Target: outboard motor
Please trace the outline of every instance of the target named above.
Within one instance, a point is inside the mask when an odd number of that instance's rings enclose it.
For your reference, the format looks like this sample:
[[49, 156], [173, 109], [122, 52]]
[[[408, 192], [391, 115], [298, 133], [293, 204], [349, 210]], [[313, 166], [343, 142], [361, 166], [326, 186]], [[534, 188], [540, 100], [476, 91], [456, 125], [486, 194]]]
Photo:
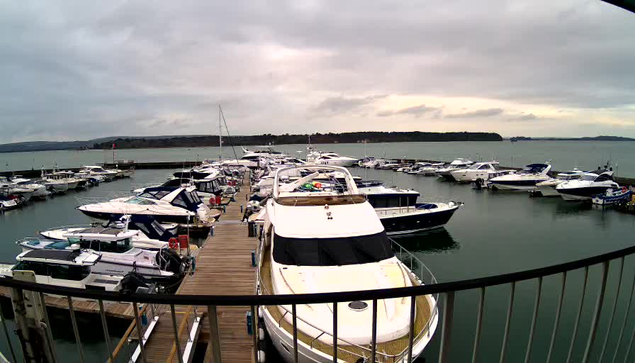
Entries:
[[138, 273], [133, 271], [124, 276], [121, 282], [122, 288], [121, 292], [125, 294], [130, 294], [136, 292], [138, 288], [149, 288], [147, 282], [143, 276]]
[[166, 248], [162, 248], [157, 255], [157, 261], [159, 265], [162, 270], [171, 272], [176, 275], [180, 275], [183, 271], [183, 260], [174, 250]]

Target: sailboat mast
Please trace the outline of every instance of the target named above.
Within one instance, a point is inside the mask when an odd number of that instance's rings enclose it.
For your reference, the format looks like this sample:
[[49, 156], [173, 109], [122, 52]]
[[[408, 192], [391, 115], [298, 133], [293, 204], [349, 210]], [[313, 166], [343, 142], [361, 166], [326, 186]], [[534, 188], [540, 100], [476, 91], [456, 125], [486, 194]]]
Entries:
[[222, 160], [222, 132], [221, 115], [222, 109], [221, 111], [221, 107], [219, 104], [219, 118], [218, 122], [219, 136], [219, 160]]

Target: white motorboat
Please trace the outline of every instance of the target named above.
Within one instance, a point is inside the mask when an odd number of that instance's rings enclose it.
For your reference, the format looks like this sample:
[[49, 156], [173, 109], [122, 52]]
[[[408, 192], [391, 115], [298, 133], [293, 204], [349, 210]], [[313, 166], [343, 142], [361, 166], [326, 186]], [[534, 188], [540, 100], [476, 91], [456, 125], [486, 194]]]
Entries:
[[69, 171], [58, 171], [54, 170], [50, 173], [42, 173], [42, 179], [48, 183], [54, 182], [65, 183], [67, 186], [67, 190], [73, 190], [85, 188], [86, 180], [82, 178], [78, 178], [74, 177], [74, 173]]
[[564, 200], [575, 201], [590, 201], [593, 196], [606, 193], [608, 189], [620, 189], [619, 184], [613, 180], [613, 171], [596, 171], [583, 173], [579, 179], [566, 181], [560, 184], [556, 188], [556, 190]]
[[[129, 237], [133, 247], [142, 249], [153, 250], [159, 250], [168, 247], [169, 238], [176, 238], [176, 231], [170, 232], [152, 218], [135, 218], [133, 223], [131, 216], [127, 215], [116, 221], [110, 221], [104, 224], [98, 223], [94, 223], [91, 225], [82, 225], [58, 227], [45, 230], [40, 232], [40, 235], [47, 239], [56, 240], [64, 240], [73, 239], [90, 240], [94, 239], [101, 240], [117, 240]], [[155, 238], [148, 237], [150, 235]]]
[[453, 160], [450, 164], [440, 168], [436, 171], [436, 175], [440, 177], [449, 181], [455, 181], [454, 177], [452, 176], [452, 172], [458, 170], [467, 168], [475, 162], [468, 159], [462, 158], [458, 158]]
[[[374, 209], [359, 192], [352, 177], [345, 168], [332, 169], [347, 174], [344, 191], [326, 186], [308, 191], [303, 188], [317, 172], [287, 184], [282, 183], [278, 177], [286, 169], [280, 169], [275, 178], [273, 195], [266, 205], [263, 239], [260, 247], [258, 293], [263, 294], [308, 294], [407, 287], [422, 284], [411, 271], [395, 257], [384, 229]], [[299, 304], [297, 308], [298, 352], [301, 362], [333, 362], [333, 357], [333, 313], [330, 304]], [[370, 355], [373, 323], [371, 301], [338, 302], [338, 361], [362, 361]], [[408, 340], [411, 299], [377, 300], [376, 351], [382, 361], [405, 362], [408, 354], [407, 344], [394, 344]], [[267, 330], [274, 345], [284, 361], [292, 362], [294, 349], [291, 310], [291, 306], [261, 306], [260, 310]], [[438, 321], [435, 297], [428, 295], [415, 298], [415, 317], [412, 357], [418, 357], [433, 337]]]
[[328, 165], [346, 167], [350, 167], [357, 164], [357, 162], [360, 160], [355, 158], [344, 156], [340, 156], [339, 154], [332, 152], [320, 152], [318, 156], [313, 160], [308, 160], [308, 162], [323, 165]]
[[410, 234], [442, 227], [446, 224], [462, 204], [454, 201], [437, 203], [439, 202], [417, 203], [420, 193], [414, 190], [385, 187], [381, 181], [368, 181], [366, 182], [357, 182], [359, 192], [366, 195], [370, 204], [374, 207], [388, 235]]
[[220, 212], [209, 208], [202, 202], [196, 193], [194, 187], [180, 188], [170, 188], [156, 187], [154, 188], [146, 188], [144, 192], [136, 196], [114, 199], [106, 202], [83, 205], [77, 208], [89, 217], [100, 220], [112, 220], [119, 219], [125, 215], [137, 215], [154, 217], [160, 223], [176, 223], [194, 230], [196, 234], [208, 233], [214, 220], [220, 216]]
[[487, 181], [498, 176], [509, 174], [512, 170], [503, 170], [499, 169], [499, 163], [495, 161], [489, 161], [487, 162], [479, 162], [474, 164], [467, 168], [463, 169], [455, 170], [451, 172], [452, 177], [458, 182], [465, 183], [477, 182], [478, 180]]
[[46, 173], [45, 170], [42, 170], [41, 175], [41, 182], [45, 185], [46, 189], [52, 193], [65, 193], [69, 188], [69, 184], [65, 178], [59, 176], [51, 177], [51, 175]]
[[21, 176], [11, 177], [10, 182], [14, 184], [15, 186], [27, 189], [32, 190], [31, 199], [39, 199], [41, 200], [46, 198], [49, 194], [49, 193], [44, 185], [34, 182], [26, 178], [22, 178]]
[[432, 163], [427, 166], [420, 168], [417, 173], [418, 175], [431, 176], [435, 176], [438, 170], [442, 168], [446, 164], [442, 163]]
[[90, 289], [106, 291], [120, 291], [123, 276], [98, 273], [92, 271], [101, 258], [99, 254], [79, 250], [79, 248], [74, 249], [54, 250], [45, 249], [25, 251], [16, 257], [17, 262], [15, 265], [5, 264], [0, 265], [0, 274], [7, 278], [17, 278], [24, 279], [21, 275], [34, 274], [35, 282], [54, 286]]
[[1, 193], [7, 196], [15, 196], [21, 198], [25, 202], [31, 199], [34, 194], [35, 194], [36, 190], [35, 188], [25, 185], [20, 185], [5, 177], [0, 176], [0, 187]]
[[535, 192], [541, 196], [546, 197], [560, 197], [560, 193], [557, 192], [556, 187], [560, 184], [566, 181], [572, 180], [579, 179], [584, 172], [576, 168], [573, 170], [568, 172], [558, 173], [556, 177], [537, 183]]
[[139, 231], [112, 231], [112, 233], [93, 233], [87, 231], [72, 233], [68, 233], [69, 237], [63, 240], [53, 240], [34, 237], [21, 240], [17, 242], [23, 251], [38, 250], [71, 250], [78, 246], [83, 250], [90, 251], [102, 256], [92, 269], [93, 272], [112, 275], [125, 275], [134, 271], [147, 278], [158, 280], [171, 280], [179, 278], [184, 270], [184, 264], [180, 257], [172, 250], [165, 248], [155, 251], [145, 250], [133, 247], [132, 239]]
[[76, 173], [76, 176], [82, 178], [87, 178], [99, 176], [103, 178], [103, 182], [104, 181], [108, 182], [113, 180], [117, 176], [117, 172], [112, 170], [107, 170], [100, 166], [90, 165], [83, 167], [80, 171]]
[[521, 170], [517, 172], [513, 172], [506, 175], [496, 177], [489, 180], [489, 182], [492, 188], [504, 190], [515, 190], [532, 191], [537, 188], [536, 184], [551, 179], [551, 178], [548, 174], [551, 169], [551, 164], [544, 164], [536, 163], [527, 165]]
[[433, 164], [426, 162], [416, 162], [416, 163], [411, 166], [411, 167], [404, 170], [407, 174], [419, 174], [419, 173], [422, 169], [430, 167]]

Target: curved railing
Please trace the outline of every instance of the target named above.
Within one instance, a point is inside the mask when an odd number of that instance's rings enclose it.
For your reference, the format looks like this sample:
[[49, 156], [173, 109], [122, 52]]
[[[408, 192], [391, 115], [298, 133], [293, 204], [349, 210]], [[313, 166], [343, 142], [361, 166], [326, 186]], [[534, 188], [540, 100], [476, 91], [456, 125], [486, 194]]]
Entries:
[[[321, 294], [226, 296], [188, 295], [159, 295], [125, 294], [57, 287], [10, 279], [0, 279], [0, 286], [21, 291], [32, 291], [40, 295], [49, 294], [68, 297], [70, 310], [74, 298], [97, 300], [101, 305], [105, 302], [132, 302], [135, 306], [140, 303], [150, 304], [206, 306], [216, 308], [216, 306], [250, 306], [254, 308], [261, 305], [290, 305], [346, 302], [358, 300], [375, 300], [438, 294], [442, 294], [444, 298], [441, 323], [439, 362], [448, 362], [453, 323], [452, 319], [455, 293], [467, 290], [480, 290], [480, 297], [472, 357], [475, 362], [478, 354], [483, 317], [484, 297], [487, 288], [499, 285], [511, 285], [507, 314], [500, 357], [504, 361], [509, 338], [512, 311], [516, 284], [521, 281], [538, 280], [536, 298], [527, 349], [527, 362], [531, 353], [537, 315], [540, 307], [540, 299], [543, 278], [559, 274], [563, 277], [551, 334], [551, 338], [546, 362], [551, 359], [562, 312], [564, 293], [568, 274], [575, 270], [584, 269], [584, 284], [574, 328], [573, 343], [580, 326], [581, 316], [589, 311], [582, 308], [587, 289], [591, 266], [601, 265], [600, 285], [590, 317], [590, 324], [582, 362], [589, 361], [592, 349], [597, 345], [596, 340], [601, 312], [608, 309], [603, 307], [610, 263], [619, 260], [620, 270], [616, 294], [620, 294], [623, 279], [625, 258], [635, 252], [635, 246], [591, 257], [545, 267], [481, 278], [392, 289], [327, 293]], [[607, 342], [611, 333], [619, 332], [617, 345], [613, 354], [617, 355], [626, 342], [623, 338], [630, 312], [625, 316], [620, 329], [614, 332], [616, 306], [619, 300], [616, 296], [612, 306], [608, 312], [610, 325], [607, 329], [600, 356], [605, 355]], [[632, 337], [625, 351], [626, 361], [630, 357], [633, 340]], [[631, 294], [625, 309], [629, 312], [633, 295], [631, 287]], [[380, 357], [372, 350], [370, 361]], [[103, 319], [104, 331], [107, 331], [107, 322]], [[569, 359], [571, 356], [572, 344], [569, 350]], [[411, 357], [407, 354], [403, 359]]]

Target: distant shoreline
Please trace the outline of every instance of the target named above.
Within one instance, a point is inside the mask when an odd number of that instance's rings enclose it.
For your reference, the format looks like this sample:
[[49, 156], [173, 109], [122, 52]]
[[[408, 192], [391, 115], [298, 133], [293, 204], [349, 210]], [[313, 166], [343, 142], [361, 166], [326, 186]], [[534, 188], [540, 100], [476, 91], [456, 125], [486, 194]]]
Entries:
[[[223, 146], [283, 145], [292, 144], [320, 144], [402, 142], [437, 142], [460, 141], [504, 141], [498, 133], [476, 132], [451, 132], [445, 133], [423, 132], [351, 132], [347, 133], [284, 134], [280, 135], [265, 134], [261, 135], [237, 136], [223, 136]], [[59, 142], [45, 142], [41, 141], [17, 143], [0, 145], [0, 153], [7, 152], [25, 152], [34, 151], [108, 149], [135, 149], [158, 148], [193, 147], [219, 147], [219, 135], [211, 135], [209, 136], [174, 136], [152, 137], [119, 137], [105, 138], [83, 141]]]

